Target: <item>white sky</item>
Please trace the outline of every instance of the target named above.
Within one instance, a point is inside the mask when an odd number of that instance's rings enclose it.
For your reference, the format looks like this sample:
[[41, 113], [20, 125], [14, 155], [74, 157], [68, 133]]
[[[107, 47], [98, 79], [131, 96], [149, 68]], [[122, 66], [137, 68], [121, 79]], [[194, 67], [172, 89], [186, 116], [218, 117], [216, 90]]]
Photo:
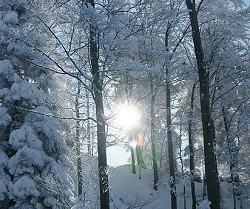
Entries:
[[130, 152], [126, 152], [128, 151], [126, 149], [121, 147], [117, 145], [117, 146], [108, 147], [107, 150], [107, 157], [108, 165], [114, 167], [126, 164], [128, 164], [128, 160], [130, 156]]

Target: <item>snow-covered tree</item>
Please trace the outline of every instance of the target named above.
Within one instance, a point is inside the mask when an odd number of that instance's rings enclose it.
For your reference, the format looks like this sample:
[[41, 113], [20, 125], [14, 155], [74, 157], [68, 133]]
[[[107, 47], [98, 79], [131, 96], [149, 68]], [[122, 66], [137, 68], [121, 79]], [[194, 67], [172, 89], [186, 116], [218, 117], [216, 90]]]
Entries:
[[[59, 122], [53, 117], [55, 113], [50, 110], [51, 104], [48, 104], [49, 98], [49, 93], [54, 90], [48, 83], [52, 81], [47, 78], [51, 75], [45, 70], [48, 62], [45, 62], [43, 57], [36, 53], [34, 48], [44, 47], [47, 40], [39, 27], [39, 21], [31, 11], [34, 1], [10, 1], [0, 1], [0, 26], [1, 47], [0, 54], [0, 111], [1, 115], [0, 124], [1, 128], [0, 139], [0, 147], [1, 159], [0, 168], [1, 172], [0, 185], [0, 199], [1, 205], [5, 208], [69, 208], [70, 204], [69, 197], [72, 196], [72, 189], [71, 180], [68, 174], [68, 165], [70, 164], [68, 154], [68, 149], [64, 139], [58, 130], [60, 126]], [[40, 67], [34, 64], [39, 63]]]

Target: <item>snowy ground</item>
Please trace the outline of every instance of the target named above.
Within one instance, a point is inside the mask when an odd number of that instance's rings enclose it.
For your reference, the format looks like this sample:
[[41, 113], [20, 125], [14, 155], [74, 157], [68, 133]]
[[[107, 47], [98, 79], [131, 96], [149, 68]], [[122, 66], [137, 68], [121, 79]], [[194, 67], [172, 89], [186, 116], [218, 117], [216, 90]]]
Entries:
[[[160, 182], [158, 191], [153, 190], [153, 171], [150, 169], [142, 169], [142, 178], [140, 181], [137, 174], [131, 174], [131, 165], [124, 165], [114, 168], [110, 169], [109, 177], [110, 181], [111, 203], [111, 209], [130, 209], [134, 208], [153, 209], [170, 209], [170, 199], [169, 190], [167, 182], [167, 175], [162, 173], [161, 179], [166, 179]], [[222, 209], [229, 209], [233, 208], [233, 202], [231, 190], [231, 184], [227, 183], [222, 183]], [[178, 198], [177, 200], [178, 204], [178, 208], [184, 209], [184, 201], [183, 188], [184, 182], [180, 182], [180, 183], [177, 187]], [[197, 193], [197, 199], [201, 204], [202, 198], [202, 187], [201, 183], [196, 183]], [[186, 187], [187, 195], [186, 193], [187, 201], [187, 209], [191, 209], [191, 200], [190, 187], [188, 184]], [[250, 193], [246, 192], [243, 202], [244, 209], [250, 209], [250, 203], [248, 195]], [[206, 209], [206, 207], [199, 207], [203, 209]]]

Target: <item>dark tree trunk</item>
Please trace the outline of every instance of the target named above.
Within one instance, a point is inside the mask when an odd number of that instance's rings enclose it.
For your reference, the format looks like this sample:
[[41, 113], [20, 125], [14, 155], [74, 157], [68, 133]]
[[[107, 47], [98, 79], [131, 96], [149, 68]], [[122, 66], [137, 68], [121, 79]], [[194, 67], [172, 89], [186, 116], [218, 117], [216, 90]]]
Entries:
[[190, 114], [189, 124], [188, 125], [188, 135], [189, 143], [190, 161], [190, 166], [191, 180], [191, 187], [192, 205], [192, 209], [196, 209], [196, 196], [195, 187], [195, 183], [193, 179], [195, 174], [195, 170], [194, 155], [194, 145], [192, 133], [192, 117], [194, 104], [194, 100], [195, 82], [193, 85], [191, 96]]
[[[87, 146], [88, 153], [89, 155], [93, 155], [92, 150], [93, 145], [91, 141], [91, 129], [90, 120], [87, 120]], [[86, 88], [86, 108], [87, 118], [90, 118], [90, 103], [89, 92]]]
[[137, 167], [138, 166], [142, 163], [141, 162], [140, 153], [138, 145], [137, 145], [135, 149], [136, 151]]
[[[182, 156], [182, 125], [180, 125], [179, 140], [179, 144], [178, 142], [179, 148], [179, 159], [181, 163], [181, 171], [185, 179], [184, 172], [184, 160]], [[187, 207], [187, 200], [186, 189], [186, 185], [184, 182], [183, 189], [183, 203], [184, 205], [183, 209], [186, 209]]]
[[141, 179], [141, 174], [142, 162], [141, 149], [137, 144], [136, 149], [137, 163], [137, 164], [139, 168], [139, 179]]
[[131, 164], [132, 168], [132, 173], [136, 174], [136, 170], [135, 161], [135, 156], [134, 149], [135, 148], [131, 147], [131, 159], [132, 163], [131, 161], [132, 165]]
[[[103, 91], [103, 83], [100, 73], [98, 59], [99, 61], [98, 44], [97, 42], [98, 38], [98, 34], [97, 29], [90, 19], [90, 50], [91, 68], [91, 72], [93, 79], [93, 85], [94, 99], [96, 111], [97, 129], [97, 137], [98, 159], [99, 176], [100, 194], [100, 209], [110, 209], [109, 202], [109, 188], [107, 168], [106, 142], [105, 127], [105, 121], [103, 117], [104, 116], [103, 97], [102, 93]], [[92, 7], [95, 7], [95, 3], [94, 0], [88, 0]]]
[[[168, 153], [169, 161], [170, 183], [171, 201], [171, 209], [177, 209], [177, 199], [176, 194], [175, 175], [175, 164], [174, 153], [172, 136], [171, 125], [172, 127], [171, 120], [171, 100], [170, 89], [169, 80], [168, 67], [169, 61], [167, 61], [166, 64], [165, 78], [166, 80], [166, 106], [167, 134]], [[169, 34], [168, 34], [170, 29], [168, 28], [167, 28], [165, 36], [165, 44], [167, 52], [168, 50], [168, 38]]]
[[214, 150], [214, 145], [215, 137], [212, 118], [210, 109], [209, 88], [209, 82], [208, 73], [204, 61], [204, 55], [201, 40], [200, 33], [197, 16], [197, 12], [195, 6], [195, 1], [186, 0], [186, 5], [189, 10], [189, 14], [192, 30], [192, 34], [195, 52], [198, 68], [199, 79], [200, 89], [200, 95], [201, 111], [203, 131], [204, 143], [204, 154], [205, 168], [205, 172], [207, 187], [208, 198], [211, 202], [211, 209], [220, 209], [220, 188], [218, 176], [217, 163], [216, 156]]
[[150, 79], [151, 83], [150, 82], [151, 98], [151, 109], [150, 113], [151, 123], [150, 130], [151, 128], [151, 140], [152, 158], [153, 167], [154, 179], [154, 187], [153, 185], [154, 190], [157, 190], [158, 184], [158, 179], [159, 181], [158, 174], [157, 161], [156, 156], [155, 139], [155, 95], [153, 83], [153, 79], [152, 75], [150, 75]]
[[81, 149], [80, 132], [80, 122], [79, 117], [80, 119], [79, 106], [79, 101], [80, 93], [81, 89], [80, 82], [78, 82], [77, 87], [77, 93], [75, 101], [75, 105], [76, 119], [76, 149], [77, 161], [77, 165], [78, 183], [78, 195], [79, 197], [82, 193], [83, 182], [82, 181], [82, 166], [81, 153]]
[[[135, 149], [132, 145], [130, 149], [131, 151], [131, 165], [132, 173], [135, 174], [136, 174], [135, 158]], [[132, 143], [133, 143], [134, 139], [132, 134], [130, 131], [129, 136], [129, 142]]]
[[171, 119], [170, 100], [170, 90], [169, 85], [167, 80], [166, 88], [167, 104], [167, 134], [168, 150], [169, 164], [170, 180], [171, 198], [171, 209], [177, 209], [177, 200], [176, 193], [175, 176], [175, 164], [173, 146], [172, 136], [171, 125]]
[[230, 137], [230, 126], [229, 126], [226, 114], [225, 108], [223, 106], [222, 111], [222, 113], [224, 122], [224, 126], [226, 134], [226, 136], [230, 158], [229, 164], [230, 166], [230, 170], [231, 180], [233, 192], [233, 198], [234, 208], [232, 209], [236, 209], [236, 201], [237, 186], [239, 183], [239, 177], [237, 173], [236, 172], [237, 162], [236, 158], [237, 148], [232, 137]]

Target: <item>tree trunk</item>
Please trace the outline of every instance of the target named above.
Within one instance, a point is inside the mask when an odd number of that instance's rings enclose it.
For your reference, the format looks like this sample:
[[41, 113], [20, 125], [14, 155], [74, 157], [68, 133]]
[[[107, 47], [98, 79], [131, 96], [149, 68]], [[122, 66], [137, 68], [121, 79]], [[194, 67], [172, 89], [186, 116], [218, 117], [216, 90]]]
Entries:
[[166, 88], [167, 104], [167, 132], [168, 152], [169, 162], [170, 180], [171, 198], [171, 209], [177, 209], [177, 200], [176, 193], [175, 176], [175, 164], [173, 146], [172, 136], [171, 125], [171, 119], [170, 100], [170, 90], [169, 85], [167, 80]]
[[[105, 127], [104, 113], [102, 89], [103, 87], [102, 79], [100, 75], [99, 65], [98, 61], [99, 59], [98, 44], [97, 42], [98, 38], [98, 34], [97, 29], [90, 19], [90, 50], [91, 68], [91, 72], [93, 79], [93, 83], [94, 99], [96, 111], [97, 129], [97, 137], [98, 159], [99, 176], [100, 194], [100, 209], [110, 209], [109, 202], [109, 188], [107, 168], [106, 142]], [[89, 0], [89, 2], [94, 9], [95, 4], [94, 0]]]
[[204, 57], [201, 40], [200, 33], [197, 16], [197, 12], [195, 6], [195, 1], [186, 0], [186, 5], [189, 10], [189, 14], [192, 30], [192, 34], [195, 52], [198, 68], [199, 79], [200, 89], [200, 95], [201, 111], [203, 131], [204, 143], [204, 150], [205, 172], [207, 186], [208, 198], [211, 203], [211, 209], [220, 209], [220, 188], [218, 176], [217, 163], [216, 156], [214, 150], [214, 146], [215, 136], [211, 114], [210, 108], [209, 89], [209, 82], [208, 73], [205, 66]]
[[[90, 120], [87, 120], [87, 147], [88, 153], [89, 155], [93, 155], [92, 151], [92, 147], [93, 145], [91, 141], [91, 129]], [[86, 108], [87, 118], [90, 118], [90, 99], [89, 92], [86, 88]]]
[[194, 82], [191, 95], [190, 113], [190, 117], [188, 127], [188, 134], [189, 144], [190, 160], [190, 164], [191, 182], [191, 187], [192, 205], [192, 209], [196, 209], [196, 198], [195, 187], [195, 183], [193, 179], [195, 174], [195, 170], [194, 155], [194, 145], [192, 133], [192, 118], [194, 103], [194, 94], [195, 88], [196, 86]]
[[138, 164], [139, 172], [139, 179], [141, 179], [141, 173], [142, 163], [142, 159], [141, 152], [139, 151], [141, 151], [139, 146], [137, 144], [136, 149], [137, 163]]
[[76, 147], [77, 165], [78, 183], [78, 195], [79, 197], [82, 193], [83, 182], [82, 181], [82, 166], [81, 153], [81, 149], [80, 132], [80, 122], [79, 117], [80, 119], [79, 104], [79, 100], [81, 88], [80, 82], [78, 80], [77, 87], [77, 93], [75, 101], [75, 105], [76, 119]]
[[237, 186], [239, 182], [239, 177], [237, 173], [236, 172], [236, 166], [237, 164], [236, 159], [236, 155], [237, 149], [234, 143], [234, 139], [232, 137], [231, 138], [229, 133], [230, 131], [230, 130], [226, 114], [225, 108], [223, 106], [222, 111], [222, 113], [224, 122], [224, 126], [226, 134], [226, 138], [228, 146], [230, 161], [229, 160], [230, 170], [231, 179], [233, 194], [233, 201], [234, 205], [233, 209], [236, 209], [236, 200]]
[[[132, 145], [130, 149], [131, 149], [131, 160], [132, 162], [131, 161], [132, 173], [135, 174], [136, 174], [135, 158], [135, 149]], [[129, 136], [130, 138], [129, 139], [130, 143], [134, 143], [133, 142], [134, 139], [132, 134], [130, 130]]]
[[131, 147], [131, 159], [132, 163], [131, 161], [132, 165], [131, 164], [132, 168], [132, 173], [135, 174], [136, 174], [136, 170], [135, 161], [135, 156], [134, 149], [135, 148]]
[[[181, 172], [184, 178], [185, 178], [184, 171], [184, 160], [182, 156], [182, 124], [180, 125], [179, 140], [179, 144], [178, 142], [179, 148], [179, 159], [181, 163]], [[187, 201], [186, 188], [186, 184], [184, 180], [183, 189], [183, 202], [184, 206], [183, 209], [186, 209], [187, 207]]]
[[[175, 175], [175, 166], [174, 153], [173, 146], [171, 126], [172, 126], [171, 121], [171, 104], [170, 87], [169, 83], [168, 66], [169, 62], [167, 60], [166, 67], [165, 77], [166, 81], [166, 106], [167, 134], [168, 153], [169, 161], [170, 183], [171, 201], [171, 209], [177, 209], [177, 199], [176, 194]], [[165, 43], [166, 49], [168, 52], [168, 39], [169, 27], [166, 31], [165, 38]]]
[[155, 105], [155, 95], [153, 83], [153, 79], [152, 75], [150, 75], [150, 79], [151, 83], [150, 82], [151, 98], [151, 108], [150, 115], [151, 123], [150, 127], [151, 131], [151, 140], [152, 158], [153, 167], [154, 179], [154, 187], [153, 185], [154, 190], [157, 190], [158, 184], [158, 179], [159, 181], [158, 174], [157, 161], [156, 156], [155, 139]]

